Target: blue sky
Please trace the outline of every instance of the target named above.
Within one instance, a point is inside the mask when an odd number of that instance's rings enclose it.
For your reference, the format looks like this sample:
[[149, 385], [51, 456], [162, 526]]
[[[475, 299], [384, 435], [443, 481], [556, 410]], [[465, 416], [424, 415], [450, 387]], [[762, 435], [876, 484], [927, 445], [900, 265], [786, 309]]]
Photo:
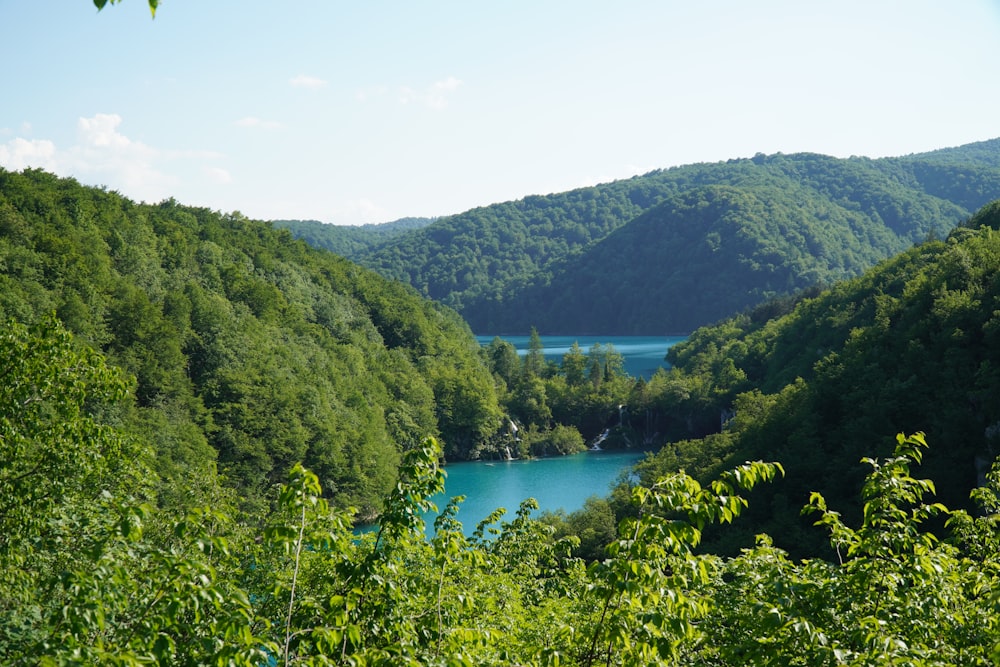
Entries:
[[434, 2], [343, 2], [339, 0], [162, 0], [154, 21], [144, 0], [125, 0], [98, 13], [90, 0], [0, 0], [0, 57], [5, 64], [0, 105], [0, 166], [16, 170], [32, 165], [152, 203], [167, 198], [260, 219], [295, 218], [350, 224], [457, 213], [477, 206], [591, 185], [671, 166], [771, 153], [809, 151], [842, 157], [902, 155], [1000, 137], [1000, 0], [729, 0]]

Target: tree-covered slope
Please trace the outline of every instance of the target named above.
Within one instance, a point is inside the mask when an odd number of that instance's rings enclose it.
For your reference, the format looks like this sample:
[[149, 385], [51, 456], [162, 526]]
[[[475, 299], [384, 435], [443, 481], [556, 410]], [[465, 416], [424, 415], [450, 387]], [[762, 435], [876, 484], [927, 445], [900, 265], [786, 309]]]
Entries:
[[412, 288], [388, 280], [332, 254], [316, 250], [263, 223], [165, 201], [156, 205], [135, 204], [123, 197], [32, 169], [22, 173], [0, 171], [0, 321], [35, 322], [53, 312], [76, 336], [137, 377], [137, 410], [129, 425], [156, 444], [157, 471], [166, 479], [178, 480], [217, 461], [222, 472], [250, 504], [260, 502], [275, 479], [282, 478], [291, 464], [304, 462], [316, 471], [339, 505], [355, 504], [370, 514], [394, 480], [400, 452], [430, 434], [439, 434], [454, 457], [493, 433], [500, 422], [491, 375], [479, 360], [477, 343], [456, 313], [418, 296]]
[[[807, 187], [787, 186], [704, 186], [688, 189], [648, 211], [575, 259], [544, 285], [534, 285], [506, 302], [510, 314], [490, 303], [468, 309], [466, 316], [492, 330], [537, 328], [591, 334], [639, 334], [652, 331], [681, 334], [739, 312], [752, 304], [819, 284], [828, 284], [856, 274], [859, 270], [911, 244], [910, 235], [900, 236], [887, 227], [873, 227], [864, 213], [817, 199]], [[489, 319], [496, 312], [502, 312], [497, 321]]]
[[[672, 303], [682, 282], [696, 291], [718, 280], [738, 280], [717, 285], [733, 310], [716, 310], [700, 305], [679, 328], [686, 331], [818, 278], [857, 275], [873, 263], [931, 235], [943, 235], [972, 212], [1000, 194], [1000, 139], [939, 152], [874, 160], [866, 158], [839, 159], [815, 154], [775, 155], [673, 168], [622, 181], [546, 196], [536, 196], [468, 211], [392, 239], [352, 258], [388, 276], [408, 282], [423, 293], [457, 309], [476, 331], [524, 332], [533, 324], [544, 333], [626, 333], [659, 334], [679, 331], [675, 310], [650, 313], [645, 305]], [[710, 186], [727, 186], [741, 190], [761, 204], [741, 206], [741, 225], [706, 219], [703, 211], [676, 197], [699, 197], [693, 191]], [[745, 286], [731, 266], [761, 264], [774, 266], [772, 275]], [[697, 245], [728, 247], [735, 253], [693, 258], [692, 266], [686, 266], [687, 254]], [[722, 205], [718, 213], [732, 220], [734, 211]], [[744, 248], [746, 234], [760, 241]], [[651, 229], [661, 220], [662, 235]], [[674, 246], [683, 227], [681, 247]], [[686, 210], [693, 218], [677, 217]]]
[[422, 218], [410, 217], [384, 223], [355, 226], [328, 224], [313, 220], [271, 220], [272, 226], [289, 230], [295, 238], [303, 240], [315, 247], [324, 249], [349, 258], [359, 256], [371, 249], [385, 243], [396, 236], [424, 227], [433, 222], [436, 218]]
[[703, 415], [728, 420], [721, 433], [670, 445], [645, 465], [651, 479], [664, 471], [682, 467], [699, 476], [709, 476], [733, 462], [760, 457], [783, 461], [788, 475], [757, 499], [744, 540], [755, 531], [767, 531], [782, 545], [800, 553], [816, 549], [824, 540], [795, 515], [812, 490], [833, 498], [852, 520], [860, 511], [857, 496], [866, 468], [860, 459], [890, 454], [899, 430], [923, 431], [930, 445], [921, 474], [935, 479], [940, 499], [950, 506], [962, 506], [1000, 447], [1000, 229], [1000, 205], [993, 203], [944, 240], [921, 244], [811, 299], [804, 299], [784, 317], [766, 320], [745, 315], [696, 332], [686, 343], [672, 348], [669, 355], [675, 367], [653, 404], [667, 411], [678, 407], [677, 388], [699, 386]]
[[1000, 153], [997, 145], [1000, 139], [993, 139], [985, 141], [976, 142], [956, 147], [950, 147], [922, 153], [914, 154], [902, 158], [900, 160], [927, 163], [949, 164], [959, 166], [1000, 167]]

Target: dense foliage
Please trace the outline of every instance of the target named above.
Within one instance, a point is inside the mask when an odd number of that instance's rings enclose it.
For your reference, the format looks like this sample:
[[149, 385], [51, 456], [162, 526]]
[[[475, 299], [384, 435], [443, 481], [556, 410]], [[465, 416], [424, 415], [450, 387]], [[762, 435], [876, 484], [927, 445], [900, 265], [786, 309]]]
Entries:
[[410, 217], [384, 223], [355, 226], [326, 224], [315, 220], [270, 220], [273, 227], [287, 229], [297, 238], [305, 241], [314, 247], [321, 248], [349, 258], [359, 256], [376, 247], [408, 231], [422, 228], [432, 223], [437, 218], [420, 218]]
[[[482, 350], [485, 361], [493, 373], [502, 406], [511, 421], [505, 436], [494, 440], [490, 449], [479, 452], [481, 458], [524, 457], [560, 455], [583, 451], [586, 442], [607, 441], [605, 446], [631, 446], [619, 428], [624, 406], [637, 380], [625, 374], [622, 357], [611, 344], [595, 344], [586, 352], [575, 342], [564, 355], [560, 363], [547, 363], [542, 353], [543, 343], [536, 330], [532, 330], [530, 349], [524, 357], [520, 357], [512, 344], [497, 337]], [[613, 427], [616, 434], [608, 439]]]
[[[682, 467], [698, 479], [709, 478], [738, 461], [764, 456], [785, 462], [788, 478], [762, 492], [748, 518], [746, 535], [728, 534], [716, 547], [732, 550], [751, 541], [754, 532], [768, 531], [778, 544], [796, 554], [818, 553], [824, 538], [797, 517], [798, 506], [811, 490], [823, 491], [852, 520], [862, 513], [857, 497], [866, 469], [857, 463], [863, 457], [891, 453], [897, 424], [912, 424], [937, 445], [928, 452], [925, 469], [940, 485], [942, 499], [950, 506], [966, 506], [968, 495], [996, 456], [1000, 431], [1000, 231], [1000, 205], [993, 203], [943, 240], [923, 243], [855, 278], [795, 303], [776, 304], [698, 331], [668, 353], [674, 369], [654, 377], [646, 388], [647, 404], [674, 441], [641, 467], [647, 481]], [[683, 437], [684, 426], [694, 438]]]
[[[145, 446], [114, 428], [117, 411], [128, 407], [128, 381], [92, 353], [77, 351], [65, 331], [50, 323], [31, 330], [12, 324], [0, 338], [4, 359], [17, 352], [20, 383], [0, 394], [0, 506], [4, 509], [0, 548], [0, 660], [5, 664], [86, 665], [573, 665], [988, 665], [1000, 658], [1000, 631], [996, 613], [1000, 550], [1000, 468], [973, 494], [985, 514], [979, 518], [932, 501], [934, 484], [910, 475], [927, 445], [922, 435], [898, 436], [891, 458], [866, 460], [869, 471], [861, 492], [863, 511], [857, 523], [846, 522], [819, 492], [811, 495], [806, 508], [825, 529], [839, 560], [793, 560], [765, 536], [731, 560], [697, 551], [705, 528], [741, 522], [747, 492], [782, 476], [780, 464], [742, 463], [704, 484], [676, 471], [630, 493], [634, 517], [621, 521], [599, 560], [587, 564], [566, 555], [573, 539], [554, 541], [547, 526], [532, 518], [530, 499], [507, 522], [499, 509], [467, 538], [450, 505], [437, 520], [435, 537], [426, 539], [419, 516], [442, 486], [441, 449], [429, 438], [405, 453], [377, 533], [356, 536], [351, 510], [331, 510], [315, 474], [294, 465], [267, 512], [241, 519], [223, 499], [164, 511], [149, 502], [148, 477], [141, 453]], [[66, 493], [20, 497], [25, 471]], [[78, 465], [61, 467], [59, 450], [70, 447]], [[945, 519], [944, 531], [932, 531], [929, 521]], [[24, 402], [39, 406], [22, 415]], [[20, 439], [22, 431], [42, 437]]]
[[493, 383], [469, 329], [455, 313], [418, 296], [413, 290], [330, 254], [318, 251], [263, 223], [166, 201], [154, 205], [136, 204], [114, 193], [92, 188], [36, 170], [19, 173], [0, 171], [0, 320], [34, 324], [53, 314], [83, 343], [106, 354], [110, 362], [136, 376], [136, 406], [125, 418], [129, 427], [155, 446], [154, 468], [165, 479], [182, 479], [217, 464], [247, 505], [263, 503], [269, 487], [282, 479], [292, 465], [302, 461], [319, 476], [336, 506], [356, 505], [371, 516], [392, 484], [401, 452], [430, 434], [439, 435], [451, 454], [460, 458], [494, 435], [502, 422]]
[[864, 158], [839, 159], [815, 154], [775, 155], [673, 168], [590, 188], [492, 205], [440, 219], [425, 227], [391, 237], [361, 252], [342, 246], [347, 256], [390, 277], [406, 281], [428, 296], [456, 308], [477, 332], [526, 332], [532, 326], [551, 334], [645, 334], [684, 333], [769, 299], [813, 285], [856, 276], [874, 264], [932, 236], [945, 236], [954, 225], [1000, 194], [1000, 139], [933, 153], [875, 160]]

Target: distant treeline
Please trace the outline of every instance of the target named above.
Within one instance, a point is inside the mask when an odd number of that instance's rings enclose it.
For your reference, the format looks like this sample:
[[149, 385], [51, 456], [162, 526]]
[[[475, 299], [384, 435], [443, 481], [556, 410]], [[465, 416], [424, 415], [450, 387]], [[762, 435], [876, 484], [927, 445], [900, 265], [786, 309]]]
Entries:
[[312, 220], [272, 220], [271, 224], [277, 228], [287, 229], [297, 238], [305, 241], [315, 247], [324, 249], [345, 257], [351, 258], [359, 255], [397, 235], [426, 226], [433, 222], [438, 218], [425, 218], [409, 217], [390, 222], [357, 226], [349, 225], [335, 225]]

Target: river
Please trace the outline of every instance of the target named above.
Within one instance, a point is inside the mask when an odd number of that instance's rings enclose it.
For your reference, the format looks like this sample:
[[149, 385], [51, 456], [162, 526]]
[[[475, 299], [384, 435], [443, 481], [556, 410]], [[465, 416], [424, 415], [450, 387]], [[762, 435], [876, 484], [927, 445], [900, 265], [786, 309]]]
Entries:
[[[575, 341], [586, 354], [595, 342], [604, 345], [611, 344], [624, 358], [625, 371], [631, 376], [649, 379], [657, 369], [670, 367], [664, 358], [668, 349], [673, 345], [686, 339], [686, 336], [540, 336], [546, 360], [561, 363], [563, 355], [568, 352]], [[521, 356], [525, 355], [528, 351], [530, 335], [501, 335], [502, 339], [513, 344]], [[488, 345], [493, 339], [494, 335], [476, 335], [477, 339], [481, 345]]]

